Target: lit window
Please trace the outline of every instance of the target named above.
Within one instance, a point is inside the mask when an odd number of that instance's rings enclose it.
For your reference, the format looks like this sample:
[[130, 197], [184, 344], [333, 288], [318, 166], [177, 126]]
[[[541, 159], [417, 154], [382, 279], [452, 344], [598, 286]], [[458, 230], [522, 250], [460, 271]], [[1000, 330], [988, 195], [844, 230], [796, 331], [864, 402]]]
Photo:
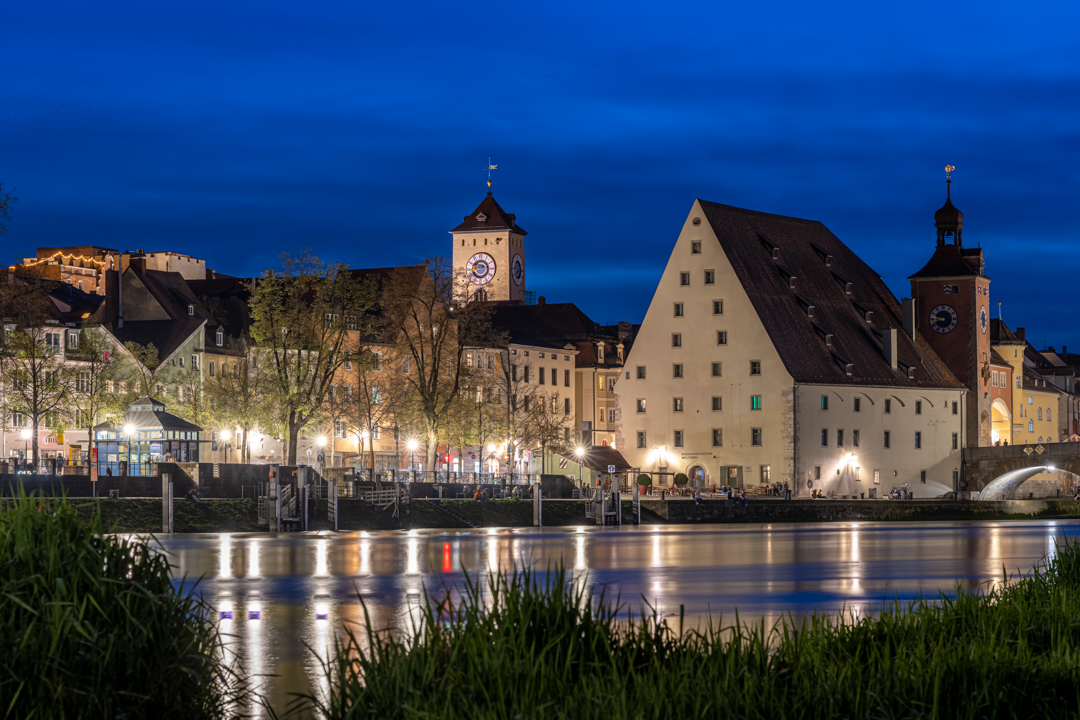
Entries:
[[822, 410], [828, 410], [828, 401], [829, 399], [827, 395], [821, 395], [821, 401], [820, 405]]
[[215, 339], [217, 347], [223, 346], [224, 338], [223, 331], [219, 329], [216, 333]]
[[921, 432], [917, 431], [915, 433], [915, 443], [914, 445], [916, 449], [921, 449]]
[[683, 398], [673, 398], [673, 412], [682, 412], [684, 406], [683, 402]]
[[751, 396], [751, 410], [762, 410], [762, 397], [759, 395]]
[[637, 413], [646, 413], [646, 399], [637, 399]]
[[712, 429], [712, 447], [722, 447], [722, 429]]

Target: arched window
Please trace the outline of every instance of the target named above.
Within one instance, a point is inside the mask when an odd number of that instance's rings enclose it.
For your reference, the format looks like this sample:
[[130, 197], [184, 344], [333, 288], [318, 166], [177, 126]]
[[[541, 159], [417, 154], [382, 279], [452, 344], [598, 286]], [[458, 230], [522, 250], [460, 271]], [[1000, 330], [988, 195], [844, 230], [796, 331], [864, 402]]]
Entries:
[[1031, 419], [1029, 419], [1028, 426], [1028, 431], [1033, 433], [1034, 429], [1034, 421]]
[[1051, 408], [1048, 407], [1046, 410], [1046, 420], [1049, 421], [1051, 420]]
[[1043, 419], [1042, 414], [1042, 409], [1041, 407], [1037, 409], [1037, 419], [1041, 421]]

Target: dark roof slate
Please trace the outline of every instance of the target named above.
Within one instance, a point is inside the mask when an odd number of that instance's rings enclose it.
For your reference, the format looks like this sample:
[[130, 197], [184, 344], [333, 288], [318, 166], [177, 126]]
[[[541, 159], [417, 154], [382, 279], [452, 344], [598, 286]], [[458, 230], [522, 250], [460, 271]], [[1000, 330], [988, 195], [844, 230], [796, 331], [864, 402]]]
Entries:
[[[529, 234], [516, 224], [515, 215], [506, 213], [489, 192], [485, 198], [471, 215], [465, 217], [462, 223], [449, 232], [475, 232], [505, 230], [511, 231], [520, 235]], [[480, 219], [481, 215], [484, 219]]]
[[1002, 320], [993, 317], [990, 321], [990, 340], [992, 345], [1011, 344], [1023, 345], [1025, 341], [1021, 341]]
[[[920, 335], [914, 340], [903, 332], [899, 304], [880, 277], [820, 222], [758, 212], [699, 200], [704, 213], [786, 368], [796, 382], [876, 386], [964, 388]], [[892, 370], [883, 355], [881, 333], [886, 327], [898, 329], [899, 370]], [[908, 379], [907, 367], [915, 367], [914, 379]], [[814, 306], [814, 318], [808, 317], [807, 306]], [[846, 374], [845, 365], [853, 364], [852, 375]], [[831, 335], [832, 346], [826, 345], [825, 334]], [[846, 294], [847, 282], [852, 284], [852, 294]], [[872, 322], [865, 321], [866, 312], [872, 313]], [[773, 249], [778, 249], [778, 259], [773, 259]], [[788, 286], [794, 276], [794, 291]]]
[[975, 251], [967, 251], [961, 247], [951, 244], [946, 244], [937, 247], [927, 264], [917, 272], [908, 278], [937, 278], [981, 276], [981, 252]]

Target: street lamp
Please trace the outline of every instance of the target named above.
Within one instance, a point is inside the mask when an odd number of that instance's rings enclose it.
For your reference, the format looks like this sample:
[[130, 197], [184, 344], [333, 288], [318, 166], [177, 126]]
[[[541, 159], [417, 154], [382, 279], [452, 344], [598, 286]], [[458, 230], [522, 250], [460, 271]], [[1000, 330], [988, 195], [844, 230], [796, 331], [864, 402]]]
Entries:
[[222, 430], [219, 434], [220, 438], [224, 441], [225, 445], [225, 462], [228, 463], [228, 456], [229, 442], [231, 438], [231, 431], [227, 430]]
[[27, 461], [28, 449], [28, 441], [31, 436], [31, 430], [28, 428], [26, 428], [21, 431], [22, 438], [24, 439], [24, 458], [23, 456], [24, 465]]
[[410, 471], [415, 472], [414, 465], [415, 467], [415, 452], [418, 447], [418, 442], [414, 439], [410, 439], [407, 443], [407, 449], [411, 452], [410, 467]]
[[127, 458], [128, 468], [126, 474], [130, 476], [131, 472], [130, 468], [131, 462], [131, 437], [135, 432], [135, 428], [131, 423], [124, 425], [124, 432], [127, 437]]
[[583, 477], [582, 460], [584, 453], [584, 448], [579, 446], [575, 450], [575, 454], [577, 458], [577, 462], [579, 466], [579, 471], [578, 476], [579, 488], [584, 488]]
[[316, 443], [319, 448], [319, 463], [320, 471], [322, 470], [324, 463], [324, 454], [323, 456], [324, 449], [327, 443], [327, 438], [321, 435], [316, 438]]

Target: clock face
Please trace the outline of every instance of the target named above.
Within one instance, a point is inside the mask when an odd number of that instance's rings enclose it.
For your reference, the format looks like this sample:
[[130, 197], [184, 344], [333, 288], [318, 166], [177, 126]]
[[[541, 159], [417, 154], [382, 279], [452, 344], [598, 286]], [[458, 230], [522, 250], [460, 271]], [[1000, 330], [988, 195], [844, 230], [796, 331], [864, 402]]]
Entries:
[[518, 254], [513, 255], [511, 273], [514, 283], [519, 286], [524, 282], [524, 267], [522, 257]]
[[988, 325], [987, 311], [985, 305], [980, 310], [980, 325], [982, 333], [986, 334]]
[[494, 259], [487, 253], [477, 253], [470, 258], [467, 265], [467, 273], [471, 282], [477, 285], [485, 285], [491, 281], [494, 277], [496, 272], [496, 264]]
[[930, 323], [934, 330], [940, 333], [948, 333], [954, 329], [958, 320], [956, 312], [953, 308], [947, 305], [939, 305], [932, 310], [929, 317]]

